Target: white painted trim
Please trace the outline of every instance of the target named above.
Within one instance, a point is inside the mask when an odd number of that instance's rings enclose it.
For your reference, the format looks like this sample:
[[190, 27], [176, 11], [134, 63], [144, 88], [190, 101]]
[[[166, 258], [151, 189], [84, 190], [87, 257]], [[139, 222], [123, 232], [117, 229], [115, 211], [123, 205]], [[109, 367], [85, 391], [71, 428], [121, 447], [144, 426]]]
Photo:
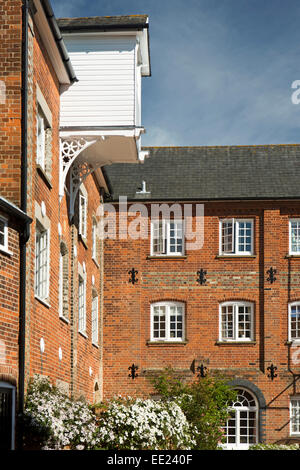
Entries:
[[292, 222], [299, 222], [300, 224], [300, 218], [290, 218], [289, 221], [289, 255], [300, 255], [300, 251], [292, 251], [292, 242], [291, 237], [292, 233], [291, 226]]
[[[292, 429], [292, 402], [298, 400], [296, 401], [300, 401], [300, 395], [296, 395], [294, 396], [290, 396], [290, 402], [289, 406], [290, 416], [290, 435], [293, 436], [300, 436], [300, 431], [298, 432], [293, 432]], [[300, 420], [300, 415], [299, 417], [299, 422]]]
[[[243, 342], [247, 343], [254, 340], [254, 304], [251, 302], [236, 301], [232, 300], [233, 301], [226, 301], [219, 304], [219, 342], [230, 343]], [[250, 325], [250, 338], [237, 338], [238, 328], [238, 317], [237, 308], [240, 306], [250, 306], [251, 310], [250, 314], [251, 318]], [[233, 306], [233, 317], [234, 339], [227, 339], [222, 337], [222, 308], [227, 306]]]
[[[150, 305], [150, 342], [176, 342], [180, 343], [185, 341], [185, 314], [186, 316], [185, 307], [185, 303], [177, 301], [162, 301], [158, 302], [155, 302]], [[181, 306], [183, 311], [182, 312], [182, 338], [174, 338], [170, 337], [170, 306]], [[161, 306], [166, 307], [165, 314], [165, 323], [166, 333], [165, 338], [158, 338], [154, 337], [153, 325], [154, 309], [157, 306]]]
[[[229, 257], [236, 256], [238, 257], [243, 256], [249, 256], [253, 255], [254, 251], [254, 219], [244, 218], [232, 218], [226, 219], [219, 219], [219, 255], [222, 256], [231, 256]], [[238, 251], [238, 239], [239, 223], [242, 222], [251, 222], [251, 251]], [[223, 222], [230, 221], [231, 219], [233, 222], [233, 252], [227, 253], [222, 251], [222, 226]]]
[[4, 226], [4, 233], [3, 231], [4, 237], [4, 244], [2, 245], [0, 245], [0, 250], [5, 252], [6, 253], [11, 255], [12, 254], [8, 249], [8, 219], [2, 216], [0, 216], [0, 221], [3, 222]]

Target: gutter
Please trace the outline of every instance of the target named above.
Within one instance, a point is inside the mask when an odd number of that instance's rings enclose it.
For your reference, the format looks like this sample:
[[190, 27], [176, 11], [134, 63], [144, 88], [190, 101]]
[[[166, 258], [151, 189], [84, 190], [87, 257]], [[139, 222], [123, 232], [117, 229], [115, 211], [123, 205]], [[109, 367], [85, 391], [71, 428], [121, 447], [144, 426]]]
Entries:
[[[19, 283], [20, 287], [19, 298], [19, 366], [18, 389], [18, 409], [19, 417], [23, 417], [24, 407], [25, 383], [25, 367], [26, 311], [26, 244], [29, 238], [30, 232], [29, 226], [31, 219], [26, 215], [27, 209], [27, 136], [28, 124], [27, 120], [28, 106], [28, 101], [27, 97], [28, 93], [28, 36], [29, 0], [22, 0], [22, 85], [21, 96], [22, 108], [21, 131], [21, 211], [13, 210], [13, 213], [25, 223], [23, 231], [20, 232], [20, 279]], [[18, 434], [18, 447], [22, 448], [22, 427]], [[2, 205], [6, 205], [5, 201], [2, 201]]]
[[40, 0], [40, 2], [52, 33], [58, 48], [61, 57], [70, 80], [71, 84], [78, 81], [76, 76], [69, 56], [65, 45], [58, 25], [52, 8], [48, 0]]

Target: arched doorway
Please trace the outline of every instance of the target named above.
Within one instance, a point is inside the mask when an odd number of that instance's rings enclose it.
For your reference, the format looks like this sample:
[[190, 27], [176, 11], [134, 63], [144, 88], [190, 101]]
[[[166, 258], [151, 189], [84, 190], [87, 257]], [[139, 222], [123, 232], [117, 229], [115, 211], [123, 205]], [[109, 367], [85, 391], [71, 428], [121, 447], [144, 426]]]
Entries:
[[237, 391], [237, 398], [235, 402], [230, 405], [230, 412], [231, 416], [225, 426], [225, 433], [226, 439], [224, 448], [234, 450], [244, 450], [248, 449], [250, 445], [256, 444], [258, 441], [258, 416], [259, 407], [256, 399], [252, 393], [245, 389], [239, 388]]
[[0, 381], [0, 450], [14, 450], [15, 430], [15, 387], [8, 383]]

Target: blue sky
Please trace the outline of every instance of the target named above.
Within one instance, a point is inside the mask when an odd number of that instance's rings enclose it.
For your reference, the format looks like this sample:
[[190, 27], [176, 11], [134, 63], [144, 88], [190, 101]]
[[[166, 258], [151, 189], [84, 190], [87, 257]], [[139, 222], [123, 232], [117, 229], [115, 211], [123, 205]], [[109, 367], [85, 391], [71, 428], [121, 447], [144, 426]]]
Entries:
[[300, 142], [300, 104], [296, 105], [291, 102], [292, 91], [291, 86], [294, 80], [300, 80], [300, 2], [296, 0], [166, 0], [51, 0], [56, 17], [87, 16], [104, 16], [130, 14], [149, 14], [152, 77], [143, 79], [142, 121], [147, 132], [143, 139], [143, 145], [165, 146], [277, 144]]

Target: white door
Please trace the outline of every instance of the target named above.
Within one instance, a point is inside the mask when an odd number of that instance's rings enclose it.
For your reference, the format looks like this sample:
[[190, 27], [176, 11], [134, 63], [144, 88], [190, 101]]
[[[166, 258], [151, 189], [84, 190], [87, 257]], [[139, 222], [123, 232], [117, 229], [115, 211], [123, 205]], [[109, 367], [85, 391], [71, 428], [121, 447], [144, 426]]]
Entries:
[[249, 446], [258, 443], [258, 408], [256, 400], [251, 393], [243, 389], [237, 389], [238, 394], [236, 401], [231, 405], [230, 410], [231, 416], [227, 422], [225, 429], [226, 441], [223, 447], [229, 450], [245, 450], [249, 449]]

